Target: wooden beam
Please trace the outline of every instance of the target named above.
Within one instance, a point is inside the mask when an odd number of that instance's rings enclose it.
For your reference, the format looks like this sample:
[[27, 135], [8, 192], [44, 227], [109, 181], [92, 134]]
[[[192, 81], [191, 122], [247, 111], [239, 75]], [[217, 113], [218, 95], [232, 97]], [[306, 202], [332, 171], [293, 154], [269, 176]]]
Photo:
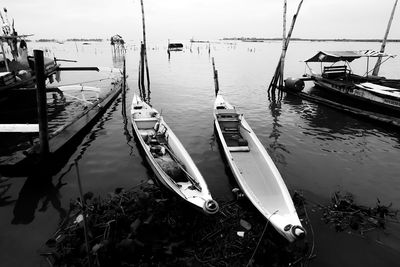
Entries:
[[30, 133], [39, 132], [39, 125], [37, 124], [0, 124], [0, 132], [6, 133], [9, 132], [9, 133], [11, 132]]

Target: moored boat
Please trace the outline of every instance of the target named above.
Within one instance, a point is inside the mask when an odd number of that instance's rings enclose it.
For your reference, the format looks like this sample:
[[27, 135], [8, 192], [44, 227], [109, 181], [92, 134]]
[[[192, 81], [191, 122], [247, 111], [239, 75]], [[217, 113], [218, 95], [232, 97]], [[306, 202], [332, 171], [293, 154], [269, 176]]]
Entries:
[[[400, 80], [392, 79], [388, 79], [384, 77], [371, 75], [368, 73], [373, 70], [368, 69], [370, 58], [383, 57], [389, 57], [389, 55], [374, 51], [367, 50], [365, 51], [319, 51], [316, 55], [305, 61], [311, 72], [309, 76], [317, 86], [331, 92], [333, 92], [350, 99], [356, 100], [362, 103], [371, 104], [378, 108], [385, 108], [381, 112], [393, 114], [400, 114]], [[367, 58], [367, 70], [365, 75], [360, 75], [354, 74], [352, 70], [348, 67], [350, 62], [359, 58]], [[307, 64], [312, 62], [319, 62], [321, 65], [321, 73], [315, 73]], [[324, 63], [329, 63], [329, 66], [323, 66]], [[341, 61], [344, 64], [336, 64]]]
[[281, 235], [291, 242], [304, 237], [305, 231], [301, 224], [292, 200], [287, 188], [278, 170], [265, 149], [243, 116], [218, 93], [214, 105], [214, 112], [215, 126], [217, 134], [222, 146], [224, 154], [231, 170], [239, 186], [243, 192], [258, 210], [273, 226]]
[[181, 198], [191, 204], [208, 214], [213, 214], [217, 212], [219, 208], [217, 202], [213, 200], [206, 183], [190, 156], [176, 136], [164, 120], [160, 113], [145, 102], [141, 100], [137, 94], [134, 94], [131, 109], [131, 119], [134, 132], [150, 166], [161, 183]]

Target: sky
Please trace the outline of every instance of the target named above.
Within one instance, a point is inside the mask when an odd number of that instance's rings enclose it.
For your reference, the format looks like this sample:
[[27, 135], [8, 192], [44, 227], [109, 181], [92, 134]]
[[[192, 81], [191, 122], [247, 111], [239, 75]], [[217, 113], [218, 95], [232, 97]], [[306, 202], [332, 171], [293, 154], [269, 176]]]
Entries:
[[[192, 38], [199, 40], [214, 40], [226, 37], [254, 37], [265, 38], [282, 36], [283, 0], [144, 0], [146, 32], [148, 42], [166, 40], [186, 40]], [[34, 34], [33, 39], [43, 38], [64, 40], [68, 38], [108, 38], [115, 34], [119, 34], [126, 40], [141, 40], [142, 29], [140, 0], [5, 0], [1, 0], [0, 7], [7, 7], [9, 20], [14, 19], [16, 28], [19, 34]], [[395, 0], [304, 0], [293, 33], [293, 37], [310, 38], [383, 38]], [[400, 39], [400, 3], [394, 16], [389, 38]], [[300, 0], [287, 0], [288, 4], [287, 19], [288, 30]]]

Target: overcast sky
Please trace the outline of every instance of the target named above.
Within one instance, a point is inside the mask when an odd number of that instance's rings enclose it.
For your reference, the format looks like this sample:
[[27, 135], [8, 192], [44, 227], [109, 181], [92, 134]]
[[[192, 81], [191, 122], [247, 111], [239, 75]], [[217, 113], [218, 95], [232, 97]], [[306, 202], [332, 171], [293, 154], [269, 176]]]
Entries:
[[[144, 0], [146, 20], [146, 34], [149, 42], [170, 39], [189, 39], [210, 40], [226, 37], [280, 37], [282, 33], [282, 12], [283, 0]], [[108, 38], [117, 33], [127, 40], [141, 40], [141, 23], [140, 0], [5, 0], [1, 0], [1, 8], [6, 7], [8, 11], [8, 16], [15, 19], [15, 26], [19, 34], [35, 34], [32, 39], [47, 38], [65, 39], [70, 38]], [[294, 31], [293, 36], [305, 38], [383, 38], [392, 8], [395, 0], [304, 0]], [[389, 37], [400, 39], [400, 6], [398, 6], [395, 15]], [[289, 28], [292, 17], [300, 0], [288, 0], [288, 17], [287, 28]]]

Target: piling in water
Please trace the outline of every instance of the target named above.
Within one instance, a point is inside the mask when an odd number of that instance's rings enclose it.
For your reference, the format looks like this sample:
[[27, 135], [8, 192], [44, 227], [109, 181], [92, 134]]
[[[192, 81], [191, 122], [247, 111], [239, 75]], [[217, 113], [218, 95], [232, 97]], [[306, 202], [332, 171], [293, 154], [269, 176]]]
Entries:
[[48, 132], [47, 109], [47, 101], [45, 79], [46, 81], [44, 66], [44, 62], [43, 51], [39, 50], [34, 50], [35, 68], [36, 81], [37, 95], [36, 93], [37, 99], [38, 118], [39, 126], [40, 152], [41, 156], [44, 157], [49, 154], [49, 139]]

